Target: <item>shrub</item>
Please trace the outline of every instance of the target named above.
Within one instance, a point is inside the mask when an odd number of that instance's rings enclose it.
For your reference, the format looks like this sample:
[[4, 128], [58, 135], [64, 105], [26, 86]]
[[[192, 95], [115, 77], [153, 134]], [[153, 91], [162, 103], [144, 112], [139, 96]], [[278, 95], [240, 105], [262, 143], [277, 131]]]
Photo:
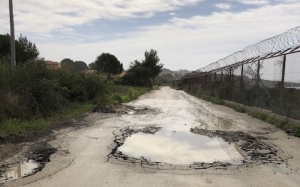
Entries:
[[46, 67], [43, 61], [34, 61], [17, 67], [14, 71], [11, 69], [9, 65], [2, 64], [0, 67], [0, 114], [1, 119], [15, 118], [22, 119], [30, 119], [42, 116], [47, 116], [53, 112], [58, 111], [62, 106], [67, 105], [71, 102], [83, 102], [91, 100], [96, 96], [103, 86], [98, 77], [92, 76], [87, 76], [83, 74], [76, 73], [75, 71], [55, 70], [51, 70]]

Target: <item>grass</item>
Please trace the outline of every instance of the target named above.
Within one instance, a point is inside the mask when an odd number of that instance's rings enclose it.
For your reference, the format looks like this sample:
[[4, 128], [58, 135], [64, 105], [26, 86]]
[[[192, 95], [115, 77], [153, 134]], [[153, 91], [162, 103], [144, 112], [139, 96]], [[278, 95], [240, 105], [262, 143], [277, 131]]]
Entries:
[[272, 116], [262, 113], [252, 113], [254, 114], [249, 113], [250, 116], [254, 117], [271, 124], [287, 132], [287, 133], [297, 137], [300, 137], [300, 126], [290, 122], [287, 120], [283, 121], [276, 118], [277, 117]]
[[106, 94], [104, 99], [101, 99], [96, 102], [99, 103], [103, 102], [108, 103], [118, 103], [118, 104], [122, 103], [126, 103], [136, 99], [148, 91], [148, 88], [142, 87], [134, 87], [117, 85], [113, 85], [108, 89], [108, 93]]
[[[52, 114], [48, 117], [41, 118], [32, 120], [28, 120], [10, 119], [5, 121], [0, 124], [0, 138], [5, 138], [12, 135], [20, 135], [25, 136], [30, 134], [34, 132], [40, 132], [51, 128], [55, 126], [58, 122], [65, 121], [71, 119], [88, 111], [89, 111], [97, 105], [91, 102], [74, 102], [69, 105]], [[137, 87], [124, 86], [114, 85], [107, 85], [108, 87], [106, 94], [103, 98], [103, 96], [99, 97], [97, 103], [122, 103], [129, 102], [136, 99], [141, 95], [147, 92], [148, 90], [147, 88]]]
[[59, 111], [54, 113], [49, 117], [31, 120], [28, 121], [24, 120], [24, 121], [17, 119], [11, 119], [7, 120], [0, 124], [0, 137], [4, 138], [9, 136], [12, 135], [20, 135], [25, 136], [29, 134], [29, 133], [41, 131], [48, 129], [52, 127], [58, 122], [68, 120], [86, 112], [92, 109], [95, 105], [91, 103], [85, 102], [87, 103], [83, 103], [75, 102], [76, 103], [72, 103], [68, 106], [63, 108]]
[[[45, 130], [50, 129], [55, 126], [59, 122], [66, 121], [71, 119], [93, 109], [97, 105], [91, 102], [74, 102], [69, 105], [52, 114], [48, 117], [41, 118], [32, 120], [28, 120], [10, 119], [5, 121], [0, 124], [0, 138], [6, 138], [12, 135], [20, 135], [24, 136], [29, 135], [35, 132], [40, 132]], [[129, 102], [136, 99], [141, 95], [147, 92], [148, 90], [147, 88], [137, 87], [124, 86], [114, 85], [107, 86], [109, 87], [105, 96], [99, 97], [97, 103], [124, 103]]]
[[215, 104], [226, 106], [233, 109], [238, 112], [242, 113], [246, 113], [251, 116], [273, 125], [283, 130], [289, 134], [294, 136], [296, 137], [300, 137], [300, 126], [291, 122], [290, 122], [287, 120], [284, 121], [280, 120], [273, 116], [271, 116], [267, 114], [259, 112], [253, 113], [245, 111], [247, 110], [243, 107], [238, 105], [227, 103], [223, 100], [217, 97], [212, 96], [208, 97], [204, 97], [196, 94], [196, 96], [202, 99], [206, 100]]

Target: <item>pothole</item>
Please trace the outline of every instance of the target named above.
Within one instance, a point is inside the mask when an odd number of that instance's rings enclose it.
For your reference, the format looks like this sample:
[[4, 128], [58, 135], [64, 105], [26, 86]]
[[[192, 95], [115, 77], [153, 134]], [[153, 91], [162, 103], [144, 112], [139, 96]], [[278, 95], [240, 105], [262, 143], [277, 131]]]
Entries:
[[108, 147], [112, 150], [108, 157], [108, 161], [112, 163], [139, 166], [143, 168], [175, 170], [173, 169], [206, 169], [210, 168], [221, 169], [226, 169], [231, 166], [248, 166], [252, 164], [268, 164], [266, 163], [281, 164], [285, 162], [277, 154], [277, 150], [263, 143], [251, 136], [242, 132], [210, 131], [191, 127], [184, 124], [182, 125], [164, 125], [160, 127], [151, 126], [143, 129], [122, 129], [118, 132], [114, 133], [115, 137], [115, 142]]
[[104, 113], [109, 113], [126, 114], [133, 115], [150, 114], [157, 114], [159, 111], [157, 109], [153, 109], [145, 107], [133, 107], [128, 105], [120, 104], [102, 104], [100, 105], [99, 105], [92, 110], [93, 112]]
[[4, 173], [0, 174], [0, 183], [4, 183], [8, 181], [15, 180], [19, 178], [21, 178], [32, 175], [40, 170], [40, 164], [36, 162], [33, 160], [29, 160], [20, 163], [16, 166], [10, 168], [5, 171]]
[[33, 175], [40, 171], [44, 168], [46, 163], [50, 162], [50, 155], [56, 152], [56, 149], [52, 147], [49, 145], [41, 145], [36, 148], [29, 153], [28, 153], [27, 157], [28, 158], [23, 161], [18, 163], [1, 165], [0, 168], [0, 184], [3, 183], [21, 178], [22, 178]]

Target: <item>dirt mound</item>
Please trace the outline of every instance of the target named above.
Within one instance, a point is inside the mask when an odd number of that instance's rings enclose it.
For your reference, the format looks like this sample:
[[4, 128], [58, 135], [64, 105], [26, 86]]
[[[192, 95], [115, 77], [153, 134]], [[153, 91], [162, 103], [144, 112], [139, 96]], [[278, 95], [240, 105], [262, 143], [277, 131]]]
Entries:
[[93, 112], [104, 113], [116, 113], [115, 106], [111, 104], [102, 104], [96, 107], [92, 110]]

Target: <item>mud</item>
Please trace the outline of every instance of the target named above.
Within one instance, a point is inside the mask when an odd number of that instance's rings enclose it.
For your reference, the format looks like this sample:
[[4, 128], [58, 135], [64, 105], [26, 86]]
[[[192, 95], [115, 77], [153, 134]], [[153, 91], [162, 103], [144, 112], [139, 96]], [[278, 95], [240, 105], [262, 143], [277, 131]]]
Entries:
[[[43, 187], [62, 186], [130, 186], [134, 187], [141, 186], [243, 186], [272, 186], [276, 187], [287, 186], [299, 186], [299, 176], [300, 158], [299, 154], [300, 144], [300, 139], [286, 135], [286, 133], [266, 123], [253, 118], [245, 114], [238, 113], [223, 106], [215, 105], [198, 99], [183, 92], [164, 87], [159, 90], [154, 90], [127, 104], [131, 106], [114, 113], [103, 113], [93, 112], [89, 113], [80, 121], [70, 121], [71, 128], [62, 129], [54, 132], [55, 136], [50, 142], [47, 137], [45, 141], [59, 150], [51, 156], [51, 160], [42, 171], [28, 177], [6, 183], [5, 186]], [[119, 152], [117, 147], [125, 144], [126, 140], [139, 133], [149, 133], [148, 136], [155, 136], [161, 132], [157, 127], [165, 125], [178, 125], [185, 128], [185, 124], [193, 129], [205, 129], [206, 134], [211, 133], [212, 138], [221, 138], [229, 143], [234, 144], [245, 157], [246, 163], [230, 165], [222, 162], [202, 163], [193, 163], [184, 165], [163, 163], [141, 157], [137, 158], [127, 156]], [[267, 155], [270, 149], [274, 150], [274, 154], [284, 161], [284, 164], [277, 164], [268, 160], [264, 163], [263, 155]], [[262, 143], [261, 145], [242, 144], [243, 140]], [[24, 145], [24, 149], [30, 150], [37, 141]], [[253, 152], [247, 155], [247, 148], [255, 148]], [[222, 131], [238, 133], [225, 134], [223, 138]], [[254, 153], [260, 156], [255, 157]], [[198, 132], [200, 136], [203, 132]], [[26, 155], [22, 153], [17, 155]], [[259, 148], [266, 146], [267, 148]]]
[[159, 112], [158, 110], [153, 109], [146, 107], [135, 107], [127, 105], [117, 104], [101, 104], [93, 109], [92, 112], [103, 113], [109, 113], [124, 114], [128, 114], [133, 115], [133, 114], [137, 115], [146, 114], [151, 114], [149, 113], [155, 114]]
[[42, 131], [37, 132], [33, 132], [27, 135], [12, 135], [9, 137], [4, 139], [0, 139], [0, 184], [9, 181], [30, 176], [35, 174], [43, 169], [48, 162], [50, 162], [50, 156], [58, 150], [46, 143], [56, 138], [54, 132], [66, 128], [71, 128], [79, 130], [84, 127], [88, 127], [94, 124], [94, 118], [90, 116], [94, 113], [98, 115], [97, 113], [110, 113], [113, 115], [103, 115], [100, 119], [115, 117], [119, 115], [129, 114], [132, 115], [137, 115], [149, 113], [153, 113], [154, 114], [158, 112], [157, 110], [146, 108], [147, 107], [140, 108], [124, 105], [114, 105], [101, 105], [93, 109], [93, 111], [82, 115], [67, 121], [60, 122], [55, 124], [50, 128]]
[[[193, 162], [190, 164], [176, 164], [172, 163], [160, 162], [156, 160], [152, 160], [146, 157], [142, 156], [138, 158], [129, 156], [123, 153], [120, 149], [124, 144], [127, 138], [137, 133], [154, 134], [161, 130], [161, 127], [151, 126], [141, 129], [135, 129], [129, 128], [121, 129], [120, 131], [114, 132], [115, 140], [108, 148], [112, 150], [108, 157], [108, 161], [115, 164], [121, 164], [139, 166], [143, 168], [149, 168], [157, 170], [188, 170], [207, 169], [211, 168], [218, 169], [236, 169], [240, 167], [247, 167], [256, 165], [267, 164], [273, 164], [277, 165], [282, 164], [286, 164], [284, 160], [278, 155], [278, 151], [274, 148], [260, 141], [256, 138], [252, 136], [242, 132], [219, 131], [219, 130], [214, 131], [201, 129], [197, 128], [191, 128], [190, 131], [195, 134], [200, 135], [206, 136], [212, 138], [217, 137], [221, 138], [230, 144], [234, 144], [239, 153], [245, 158], [240, 163], [224, 162], [220, 161], [208, 162]], [[162, 146], [161, 149], [165, 149]], [[233, 152], [232, 150], [229, 152]]]
[[50, 162], [50, 156], [55, 153], [57, 149], [52, 147], [52, 146], [46, 144], [44, 145], [40, 145], [33, 148], [30, 152], [26, 153], [26, 158], [22, 161], [17, 163], [9, 164], [4, 164], [0, 165], [0, 183], [4, 183], [8, 181], [15, 180], [21, 178], [30, 176], [35, 174], [40, 171], [45, 167], [46, 163]]

